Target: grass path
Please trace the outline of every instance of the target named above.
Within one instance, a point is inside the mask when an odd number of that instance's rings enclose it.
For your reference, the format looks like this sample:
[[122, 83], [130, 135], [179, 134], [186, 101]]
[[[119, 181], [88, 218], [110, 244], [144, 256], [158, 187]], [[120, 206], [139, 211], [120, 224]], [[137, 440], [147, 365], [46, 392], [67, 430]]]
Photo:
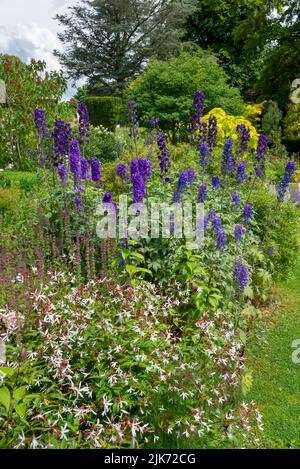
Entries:
[[264, 434], [260, 437], [262, 448], [300, 448], [300, 364], [293, 363], [292, 358], [293, 349], [292, 342], [300, 338], [300, 258], [294, 271], [284, 284], [280, 286], [279, 292], [285, 306], [283, 310], [277, 310], [271, 320], [268, 320], [267, 330], [250, 346], [246, 356], [246, 364], [253, 372], [253, 386], [246, 396], [246, 400], [253, 399], [258, 405], [263, 416], [264, 426]]

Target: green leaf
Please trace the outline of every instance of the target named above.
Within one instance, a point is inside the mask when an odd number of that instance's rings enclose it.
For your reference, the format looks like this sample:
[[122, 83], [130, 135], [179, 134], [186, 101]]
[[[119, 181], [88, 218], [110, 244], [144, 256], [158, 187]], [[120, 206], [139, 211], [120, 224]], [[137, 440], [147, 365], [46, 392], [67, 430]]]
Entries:
[[7, 412], [9, 411], [10, 403], [11, 399], [9, 389], [6, 387], [4, 387], [0, 389], [0, 403], [6, 408]]
[[16, 403], [14, 407], [16, 412], [17, 412], [17, 413], [21, 418], [25, 418], [26, 412], [26, 405], [23, 403]]
[[5, 373], [8, 377], [14, 376], [13, 375], [16, 371], [15, 369], [8, 367], [1, 367], [0, 369], [0, 373], [1, 372]]
[[25, 396], [26, 392], [26, 388], [25, 386], [21, 386], [13, 391], [13, 398], [18, 402]]

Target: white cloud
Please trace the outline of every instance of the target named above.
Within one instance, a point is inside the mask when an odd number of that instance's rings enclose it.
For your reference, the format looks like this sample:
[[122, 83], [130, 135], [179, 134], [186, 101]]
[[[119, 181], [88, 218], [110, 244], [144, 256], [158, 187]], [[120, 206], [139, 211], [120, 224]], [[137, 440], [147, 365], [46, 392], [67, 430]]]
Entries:
[[[57, 70], [61, 68], [57, 59], [53, 54], [53, 50], [63, 48], [57, 37], [58, 25], [54, 18], [56, 14], [66, 11], [67, 7], [75, 4], [78, 0], [26, 0], [0, 0], [0, 53], [6, 53], [15, 55], [21, 58], [23, 61], [28, 63], [31, 58], [43, 60], [46, 62], [48, 70]], [[74, 89], [69, 88], [67, 97], [74, 95]]]

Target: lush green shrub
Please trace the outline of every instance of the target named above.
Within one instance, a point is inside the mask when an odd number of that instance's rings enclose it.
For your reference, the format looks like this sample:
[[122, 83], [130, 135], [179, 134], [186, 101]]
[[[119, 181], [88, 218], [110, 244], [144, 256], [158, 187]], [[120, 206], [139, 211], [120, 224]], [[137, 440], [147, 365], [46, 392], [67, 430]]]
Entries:
[[98, 97], [87, 97], [83, 99], [88, 108], [90, 119], [91, 124], [95, 126], [101, 125], [109, 130], [114, 131], [118, 122], [119, 115], [122, 102], [120, 98], [116, 97]]
[[53, 71], [47, 73], [45, 62], [32, 60], [28, 66], [15, 56], [4, 55], [0, 55], [0, 78], [6, 83], [6, 87], [8, 99], [6, 105], [1, 105], [0, 124], [0, 168], [5, 168], [9, 163], [13, 164], [16, 169], [31, 169], [35, 166], [33, 162], [29, 157], [30, 152], [36, 151], [35, 130], [33, 117], [35, 108], [41, 108], [45, 110], [51, 127], [56, 116], [57, 106], [59, 107], [59, 112], [63, 110], [65, 115], [67, 105], [58, 105], [58, 101], [62, 98], [63, 94], [66, 89], [67, 82], [62, 73]]
[[8, 189], [0, 189], [0, 211], [7, 211], [17, 206], [20, 196], [20, 192], [16, 189], [10, 188], [6, 188]]
[[269, 257], [272, 266], [274, 277], [285, 278], [297, 260], [296, 252], [299, 252], [299, 239], [300, 217], [299, 208], [294, 204], [288, 201], [279, 205], [267, 186], [260, 185], [258, 189], [252, 194], [252, 199], [256, 214], [257, 224], [256, 231], [261, 239], [265, 251], [265, 255]]
[[243, 113], [244, 106], [239, 91], [228, 84], [228, 77], [219, 64], [215, 56], [201, 50], [195, 52], [182, 52], [179, 56], [166, 61], [154, 60], [137, 79], [130, 83], [127, 92], [127, 97], [136, 101], [142, 124], [148, 126], [149, 120], [153, 117], [159, 117], [161, 128], [175, 133], [180, 125], [185, 125], [190, 121], [193, 94], [198, 90], [203, 90], [206, 98], [205, 113], [216, 107], [222, 107], [227, 113], [238, 115]]
[[86, 146], [85, 153], [88, 158], [96, 157], [102, 162], [109, 162], [114, 160], [119, 157], [123, 150], [124, 143], [122, 139], [116, 136], [116, 134], [108, 130], [101, 125], [99, 126], [91, 126], [90, 131], [90, 143]]
[[277, 103], [273, 101], [270, 101], [262, 119], [262, 133], [268, 136], [269, 146], [279, 155], [285, 156], [287, 152], [282, 142], [282, 131], [281, 127], [282, 113], [279, 108]]

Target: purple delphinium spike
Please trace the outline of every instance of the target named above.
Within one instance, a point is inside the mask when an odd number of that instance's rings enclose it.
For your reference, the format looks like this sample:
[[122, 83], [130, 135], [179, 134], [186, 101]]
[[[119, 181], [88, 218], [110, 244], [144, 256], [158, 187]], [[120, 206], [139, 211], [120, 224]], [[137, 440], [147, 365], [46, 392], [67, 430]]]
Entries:
[[145, 183], [146, 183], [149, 178], [151, 177], [152, 171], [152, 164], [150, 160], [148, 159], [139, 159], [138, 162], [138, 170], [140, 173]]
[[210, 211], [208, 215], [208, 220], [211, 221], [212, 226], [212, 230], [214, 231], [218, 231], [219, 228], [221, 228], [221, 220], [219, 216], [213, 211]]
[[244, 229], [242, 225], [236, 225], [235, 228], [234, 235], [236, 244], [238, 244], [243, 235], [244, 231]]
[[101, 168], [100, 163], [97, 158], [91, 158], [90, 163], [91, 167], [92, 181], [97, 182], [98, 182], [99, 187], [101, 184], [100, 180], [101, 178]]
[[193, 168], [190, 168], [186, 170], [182, 170], [182, 172], [180, 174], [178, 181], [177, 189], [181, 194], [184, 193], [187, 187], [188, 186], [194, 183], [195, 181], [196, 176], [195, 171]]
[[90, 179], [89, 178], [89, 167], [88, 162], [86, 158], [81, 158], [81, 163], [80, 161], [81, 167], [81, 179], [86, 180]]
[[278, 202], [283, 202], [290, 182], [291, 182], [292, 177], [295, 172], [296, 167], [294, 162], [291, 161], [287, 163], [284, 173], [280, 182], [277, 188], [277, 192]]
[[181, 197], [181, 191], [177, 188], [175, 189], [174, 189], [173, 193], [172, 202], [175, 203], [180, 203]]
[[154, 128], [157, 127], [158, 124], [160, 120], [161, 119], [157, 117], [153, 117], [150, 121], [150, 126]]
[[257, 178], [262, 178], [265, 174], [265, 163], [266, 159], [265, 155], [267, 151], [268, 147], [268, 137], [264, 135], [261, 134], [259, 137], [258, 144], [256, 152], [255, 161], [255, 173]]
[[61, 186], [66, 185], [68, 176], [68, 171], [65, 165], [63, 164], [58, 167], [58, 174], [60, 178], [60, 184], [63, 185]]
[[79, 181], [81, 176], [80, 159], [81, 161], [80, 151], [79, 146], [77, 140], [72, 140], [70, 143], [69, 152], [70, 150], [70, 172], [72, 172], [74, 176], [74, 181]]
[[42, 137], [46, 138], [47, 136], [46, 119], [45, 115], [45, 111], [41, 109], [35, 109], [34, 114], [34, 118], [35, 126], [37, 133], [40, 136], [38, 137]]
[[120, 177], [122, 176], [125, 177], [127, 176], [127, 169], [126, 165], [122, 163], [118, 163], [116, 171], [116, 175]]
[[218, 176], [213, 176], [211, 179], [212, 188], [215, 190], [219, 190], [220, 186], [220, 180]]
[[219, 228], [217, 231], [217, 245], [218, 249], [219, 249], [223, 252], [225, 248], [227, 240], [227, 236], [225, 232], [222, 228]]
[[206, 166], [209, 164], [211, 155], [210, 150], [208, 143], [204, 142], [201, 142], [199, 146], [200, 155], [199, 159], [199, 163], [201, 167], [202, 173], [204, 174]]
[[204, 203], [206, 201], [207, 197], [207, 188], [205, 183], [204, 183], [199, 186], [199, 187], [197, 199], [197, 202]]
[[243, 214], [243, 221], [244, 225], [247, 225], [249, 220], [252, 218], [253, 214], [252, 204], [246, 203], [244, 207]]
[[211, 149], [217, 145], [218, 134], [217, 121], [216, 117], [214, 116], [210, 116], [209, 119], [208, 127], [207, 142], [209, 146], [210, 150]]
[[239, 207], [240, 201], [240, 196], [238, 192], [237, 191], [233, 191], [232, 194], [232, 202], [233, 206], [237, 207], [238, 205]]
[[54, 143], [54, 165], [62, 164], [63, 157], [68, 156], [70, 141], [72, 137], [72, 131], [70, 125], [62, 120], [55, 120], [54, 127], [53, 135]]
[[243, 183], [246, 179], [246, 167], [247, 163], [245, 162], [240, 162], [238, 165], [237, 170], [237, 174], [236, 179], [238, 183]]
[[223, 148], [222, 159], [221, 169], [222, 173], [223, 176], [227, 176], [232, 170], [233, 168], [234, 162], [232, 154], [233, 140], [229, 139], [227, 140], [226, 140]]
[[242, 154], [248, 150], [248, 145], [250, 141], [250, 132], [247, 126], [243, 124], [239, 124], [238, 126], [237, 124], [237, 132], [239, 137], [237, 155], [241, 155]]
[[110, 192], [105, 192], [103, 196], [102, 202], [105, 203], [110, 203], [112, 200], [112, 193]]
[[90, 134], [89, 115], [87, 106], [83, 103], [80, 103], [78, 107], [78, 114], [79, 134], [79, 143], [82, 144], [88, 143], [89, 141]]
[[144, 181], [140, 173], [138, 172], [131, 175], [131, 181], [133, 188], [133, 202], [136, 203], [142, 202], [143, 199], [146, 194], [146, 190]]
[[165, 179], [166, 182], [168, 182], [167, 179], [170, 179], [165, 177], [168, 172], [171, 165], [170, 158], [170, 151], [166, 143], [166, 137], [164, 133], [159, 131], [157, 131], [157, 144], [159, 149], [158, 154], [159, 163], [160, 169], [160, 177]]
[[245, 289], [249, 282], [249, 273], [247, 268], [240, 259], [236, 261], [236, 262], [233, 273], [233, 279], [238, 285], [239, 290], [243, 291]]

